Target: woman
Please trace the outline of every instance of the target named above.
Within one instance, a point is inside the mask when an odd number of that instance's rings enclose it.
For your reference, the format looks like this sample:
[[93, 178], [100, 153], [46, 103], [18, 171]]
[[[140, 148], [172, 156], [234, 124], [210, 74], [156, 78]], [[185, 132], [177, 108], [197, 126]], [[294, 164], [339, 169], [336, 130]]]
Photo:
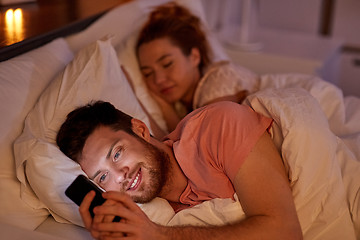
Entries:
[[245, 69], [238, 67], [236, 68], [228, 62], [224, 61], [215, 63], [211, 63], [211, 51], [199, 18], [191, 14], [189, 10], [174, 3], [170, 3], [159, 7], [154, 10], [145, 24], [139, 35], [136, 47], [137, 56], [141, 72], [147, 85], [161, 109], [169, 131], [173, 130], [182, 117], [193, 110], [213, 102], [227, 100], [241, 103], [249, 92], [254, 91], [256, 83], [256, 75]]

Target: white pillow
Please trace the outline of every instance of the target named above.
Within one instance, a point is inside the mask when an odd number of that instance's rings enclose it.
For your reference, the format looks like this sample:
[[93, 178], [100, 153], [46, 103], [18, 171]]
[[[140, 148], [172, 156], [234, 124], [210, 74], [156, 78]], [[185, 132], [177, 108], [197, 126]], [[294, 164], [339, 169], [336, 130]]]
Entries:
[[[117, 108], [143, 121], [149, 126], [148, 119], [137, 100], [121, 70], [116, 53], [111, 44], [110, 40], [99, 40], [86, 47], [77, 54], [72, 62], [68, 65], [63, 73], [58, 76], [43, 93], [38, 102], [28, 116], [25, 123], [24, 132], [15, 142], [15, 154], [17, 175], [23, 185], [22, 192], [23, 200], [33, 207], [37, 207], [43, 203], [43, 207], [47, 208], [57, 221], [62, 222], [69, 221], [78, 225], [82, 225], [77, 206], [65, 196], [64, 191], [77, 175], [83, 173], [79, 165], [65, 156], [58, 148], [55, 141], [57, 132], [69, 112], [78, 107], [86, 104], [93, 100], [102, 100], [111, 102]], [[36, 202], [31, 190], [35, 192], [38, 201]]]
[[0, 110], [1, 114], [0, 123], [0, 188], [2, 192], [0, 195], [0, 222], [5, 222], [9, 224], [28, 229], [34, 229], [47, 218], [48, 212], [33, 206], [31, 207], [20, 199], [20, 183], [16, 177], [13, 144], [16, 138], [20, 135], [24, 125], [24, 121], [26, 116], [33, 107], [42, 92], [53, 78], [71, 61], [73, 55], [64, 39], [60, 38], [37, 49], [19, 56], [0, 63]]

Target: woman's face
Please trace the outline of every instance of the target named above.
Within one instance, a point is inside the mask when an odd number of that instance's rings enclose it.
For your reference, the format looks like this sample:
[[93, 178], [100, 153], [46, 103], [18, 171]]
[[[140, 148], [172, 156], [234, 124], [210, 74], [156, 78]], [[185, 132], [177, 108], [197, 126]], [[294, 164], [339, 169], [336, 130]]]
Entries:
[[200, 61], [200, 54], [197, 48], [193, 48], [189, 56], [185, 56], [179, 47], [175, 45], [167, 38], [162, 38], [140, 45], [138, 51], [138, 55], [139, 65], [144, 79], [149, 89], [169, 103], [173, 103], [180, 100], [185, 103], [191, 103], [195, 89], [200, 78], [200, 72], [198, 68]]

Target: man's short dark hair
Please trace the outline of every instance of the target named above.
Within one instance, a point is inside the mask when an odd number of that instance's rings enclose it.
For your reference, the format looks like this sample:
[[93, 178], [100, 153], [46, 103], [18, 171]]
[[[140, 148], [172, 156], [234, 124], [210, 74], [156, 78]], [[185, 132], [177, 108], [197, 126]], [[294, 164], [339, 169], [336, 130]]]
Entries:
[[110, 102], [96, 101], [76, 109], [69, 113], [65, 121], [60, 128], [56, 140], [57, 144], [62, 152], [71, 159], [77, 162], [80, 160], [83, 148], [86, 140], [95, 129], [101, 126], [105, 126], [109, 127], [115, 131], [122, 130], [130, 134], [136, 136], [132, 129], [132, 122], [131, 124], [132, 117], [115, 108]]

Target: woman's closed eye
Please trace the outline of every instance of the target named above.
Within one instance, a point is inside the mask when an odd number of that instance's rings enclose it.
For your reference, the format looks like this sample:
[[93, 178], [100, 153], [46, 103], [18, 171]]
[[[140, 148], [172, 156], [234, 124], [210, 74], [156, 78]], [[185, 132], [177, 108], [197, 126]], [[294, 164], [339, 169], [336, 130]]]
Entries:
[[168, 62], [167, 62], [163, 64], [163, 68], [169, 68], [173, 63], [174, 62], [170, 61]]
[[153, 76], [153, 71], [149, 72], [144, 72], [143, 70], [142, 74], [144, 78], [149, 78], [152, 74]]

